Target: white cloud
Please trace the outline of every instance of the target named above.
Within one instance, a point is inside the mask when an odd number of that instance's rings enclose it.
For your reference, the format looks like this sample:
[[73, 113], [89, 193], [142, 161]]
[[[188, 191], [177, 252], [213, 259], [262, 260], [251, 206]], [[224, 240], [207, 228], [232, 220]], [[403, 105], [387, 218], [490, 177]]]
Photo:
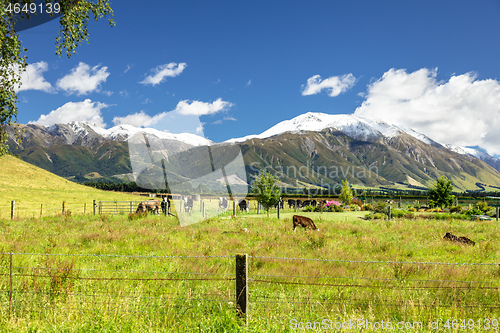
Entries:
[[309, 78], [306, 85], [301, 87], [303, 88], [302, 93], [303, 96], [312, 95], [320, 93], [322, 90], [326, 90], [328, 95], [331, 97], [335, 97], [344, 92], [352, 88], [356, 80], [352, 74], [347, 74], [340, 77], [336, 76], [330, 77], [322, 80], [320, 75], [315, 75]]
[[252, 85], [252, 81], [253, 80], [249, 79], [246, 84], [245, 86], [248, 87]]
[[98, 90], [101, 84], [106, 81], [107, 77], [111, 74], [107, 70], [106, 66], [101, 67], [97, 66], [90, 68], [90, 66], [82, 62], [80, 62], [77, 67], [73, 68], [69, 74], [58, 80], [57, 85], [60, 89], [67, 91], [70, 93], [76, 93], [80, 95], [86, 94]]
[[77, 121], [91, 123], [104, 128], [105, 126], [100, 110], [109, 106], [100, 102], [92, 102], [89, 98], [81, 102], [69, 102], [45, 115], [41, 115], [39, 119], [35, 121], [31, 121], [30, 123], [36, 123], [45, 126], [50, 126], [56, 124], [62, 124]]
[[183, 100], [178, 103], [175, 110], [178, 113], [184, 115], [194, 115], [198, 116], [219, 113], [217, 112], [225, 111], [232, 107], [234, 104], [223, 100], [220, 98], [215, 101], [211, 103], [206, 102], [196, 101]]
[[34, 90], [38, 90], [48, 92], [54, 92], [52, 85], [48, 82], [47, 82], [42, 74], [48, 70], [48, 64], [43, 61], [31, 64], [27, 64], [26, 71], [21, 74], [21, 80], [22, 84], [16, 91]]
[[150, 84], [154, 86], [164, 81], [168, 77], [175, 77], [181, 74], [186, 67], [187, 67], [187, 63], [180, 63], [178, 64], [173, 62], [171, 63], [157, 66], [157, 67], [151, 70], [153, 74], [148, 76], [142, 81], [139, 82], [142, 84]]
[[127, 124], [132, 125], [138, 127], [150, 127], [155, 125], [164, 118], [167, 113], [165, 112], [160, 113], [154, 116], [148, 116], [145, 112], [141, 110], [140, 112], [133, 114], [128, 115], [124, 117], [115, 117], [112, 122], [116, 125], [120, 125]]
[[422, 69], [408, 74], [404, 69], [392, 69], [387, 72], [378, 80], [369, 85], [365, 99], [361, 106], [356, 109], [355, 115], [381, 119], [391, 123], [408, 127], [425, 134], [443, 144], [454, 144], [464, 146], [479, 146], [485, 149], [491, 154], [500, 154], [500, 133], [498, 129], [500, 125], [500, 82], [492, 79], [479, 80], [473, 73], [454, 75], [447, 81], [440, 82], [436, 79], [437, 75], [437, 70]]

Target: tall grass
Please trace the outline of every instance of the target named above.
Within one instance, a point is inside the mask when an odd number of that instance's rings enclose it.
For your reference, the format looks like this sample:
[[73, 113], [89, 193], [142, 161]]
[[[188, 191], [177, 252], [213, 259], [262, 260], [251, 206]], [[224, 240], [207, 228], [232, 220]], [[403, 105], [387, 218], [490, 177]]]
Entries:
[[[182, 228], [174, 217], [148, 217], [130, 220], [125, 216], [63, 216], [42, 219], [0, 220], [0, 253], [14, 252], [14, 274], [13, 313], [9, 320], [9, 255], [0, 256], [0, 326], [5, 331], [51, 331], [200, 332], [265, 332], [292, 331], [290, 320], [317, 321], [325, 319], [340, 321], [363, 318], [373, 320], [418, 320], [495, 317], [500, 303], [498, 291], [489, 287], [497, 285], [500, 278], [499, 265], [432, 265], [428, 262], [457, 263], [497, 263], [500, 254], [499, 231], [495, 221], [434, 220], [414, 219], [410, 220], [370, 221], [359, 219], [363, 212], [330, 213], [305, 213], [314, 219], [321, 232], [299, 229], [293, 233], [290, 211], [285, 211], [281, 219], [245, 214], [233, 219], [223, 216]], [[250, 314], [248, 327], [242, 325], [235, 312], [233, 280], [235, 253], [250, 254]], [[451, 243], [441, 239], [446, 232], [469, 237], [477, 243], [474, 247]], [[326, 260], [289, 260], [272, 258], [302, 258]], [[365, 263], [359, 261], [385, 261], [376, 263]]]

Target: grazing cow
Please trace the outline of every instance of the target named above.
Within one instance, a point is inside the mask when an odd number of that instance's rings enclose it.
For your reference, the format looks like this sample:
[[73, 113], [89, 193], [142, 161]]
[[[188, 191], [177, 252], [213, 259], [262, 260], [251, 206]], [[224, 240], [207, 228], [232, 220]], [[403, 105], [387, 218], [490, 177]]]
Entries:
[[238, 205], [240, 209], [240, 211], [246, 211], [248, 207], [247, 201], [243, 199], [240, 201], [239, 201]]
[[297, 208], [302, 208], [303, 206], [303, 202], [302, 201], [298, 199], [297, 201], [296, 199]]
[[312, 219], [309, 218], [304, 216], [294, 215], [293, 218], [293, 230], [296, 231], [296, 227], [299, 226], [301, 226], [305, 228], [311, 228], [311, 229], [319, 231], [319, 230], [315, 225]]
[[189, 196], [184, 197], [184, 208], [185, 212], [191, 212], [193, 208], [193, 198], [191, 196]]
[[149, 200], [140, 202], [136, 211], [136, 214], [145, 213], [147, 213], [151, 211], [156, 214], [158, 214], [161, 208], [161, 204], [159, 200], [151, 199]]
[[288, 205], [290, 209], [295, 207], [296, 203], [296, 200], [290, 199], [288, 199]]
[[223, 212], [224, 214], [226, 211], [228, 206], [228, 202], [226, 198], [224, 197], [219, 197], [219, 207]]
[[463, 237], [458, 237], [454, 235], [451, 233], [447, 232], [443, 238], [444, 239], [450, 241], [461, 243], [474, 246], [475, 244], [475, 242], [466, 237], [462, 236]]

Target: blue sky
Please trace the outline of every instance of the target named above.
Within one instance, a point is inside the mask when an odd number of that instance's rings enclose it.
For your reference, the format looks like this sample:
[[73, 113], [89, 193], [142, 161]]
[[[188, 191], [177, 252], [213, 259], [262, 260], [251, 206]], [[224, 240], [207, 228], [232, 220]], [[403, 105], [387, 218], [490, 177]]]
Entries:
[[122, 1], [111, 1], [116, 27], [110, 28], [105, 20], [90, 23], [90, 44], [82, 44], [71, 58], [55, 56], [55, 40], [58, 30], [58, 20], [21, 32], [21, 39], [28, 52], [29, 74], [19, 94], [19, 123], [37, 122], [45, 125], [76, 120], [92, 121], [108, 128], [123, 123], [173, 129], [166, 124], [167, 112], [201, 119], [197, 126], [185, 129], [176, 125], [177, 130], [203, 131], [206, 137], [216, 142], [262, 132], [279, 122], [310, 111], [334, 114], [341, 113], [380, 118], [390, 122], [414, 128], [443, 143], [482, 147], [492, 154], [500, 154], [499, 135], [496, 130], [500, 122], [500, 1], [333, 1], [329, 0], [299, 1]]

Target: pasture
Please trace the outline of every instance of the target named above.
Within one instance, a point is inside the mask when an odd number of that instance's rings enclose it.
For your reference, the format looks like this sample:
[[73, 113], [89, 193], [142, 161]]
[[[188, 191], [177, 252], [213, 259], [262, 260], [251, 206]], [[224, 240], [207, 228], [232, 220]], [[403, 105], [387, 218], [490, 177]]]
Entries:
[[[5, 331], [57, 332], [62, 331], [100, 332], [104, 331], [157, 332], [292, 332], [301, 327], [299, 323], [320, 322], [325, 319], [337, 322], [362, 319], [374, 322], [424, 322], [441, 319], [440, 331], [450, 331], [444, 327], [446, 319], [498, 319], [500, 269], [497, 264], [500, 256], [499, 229], [496, 221], [402, 219], [369, 221], [360, 219], [366, 212], [320, 213], [299, 213], [313, 219], [320, 232], [299, 229], [292, 231], [292, 210], [285, 210], [279, 218], [240, 212], [235, 219], [228, 214], [182, 228], [174, 217], [152, 216], [131, 219], [126, 216], [62, 216], [38, 219], [0, 220], [0, 253], [13, 253], [13, 280], [12, 309], [9, 308], [9, 255], [1, 255], [0, 327]], [[249, 291], [250, 309], [247, 328], [237, 319], [234, 303], [234, 256], [238, 253], [249, 254]], [[476, 242], [476, 246], [466, 246], [442, 240], [446, 232], [468, 237]], [[406, 331], [426, 331], [417, 328]]]

